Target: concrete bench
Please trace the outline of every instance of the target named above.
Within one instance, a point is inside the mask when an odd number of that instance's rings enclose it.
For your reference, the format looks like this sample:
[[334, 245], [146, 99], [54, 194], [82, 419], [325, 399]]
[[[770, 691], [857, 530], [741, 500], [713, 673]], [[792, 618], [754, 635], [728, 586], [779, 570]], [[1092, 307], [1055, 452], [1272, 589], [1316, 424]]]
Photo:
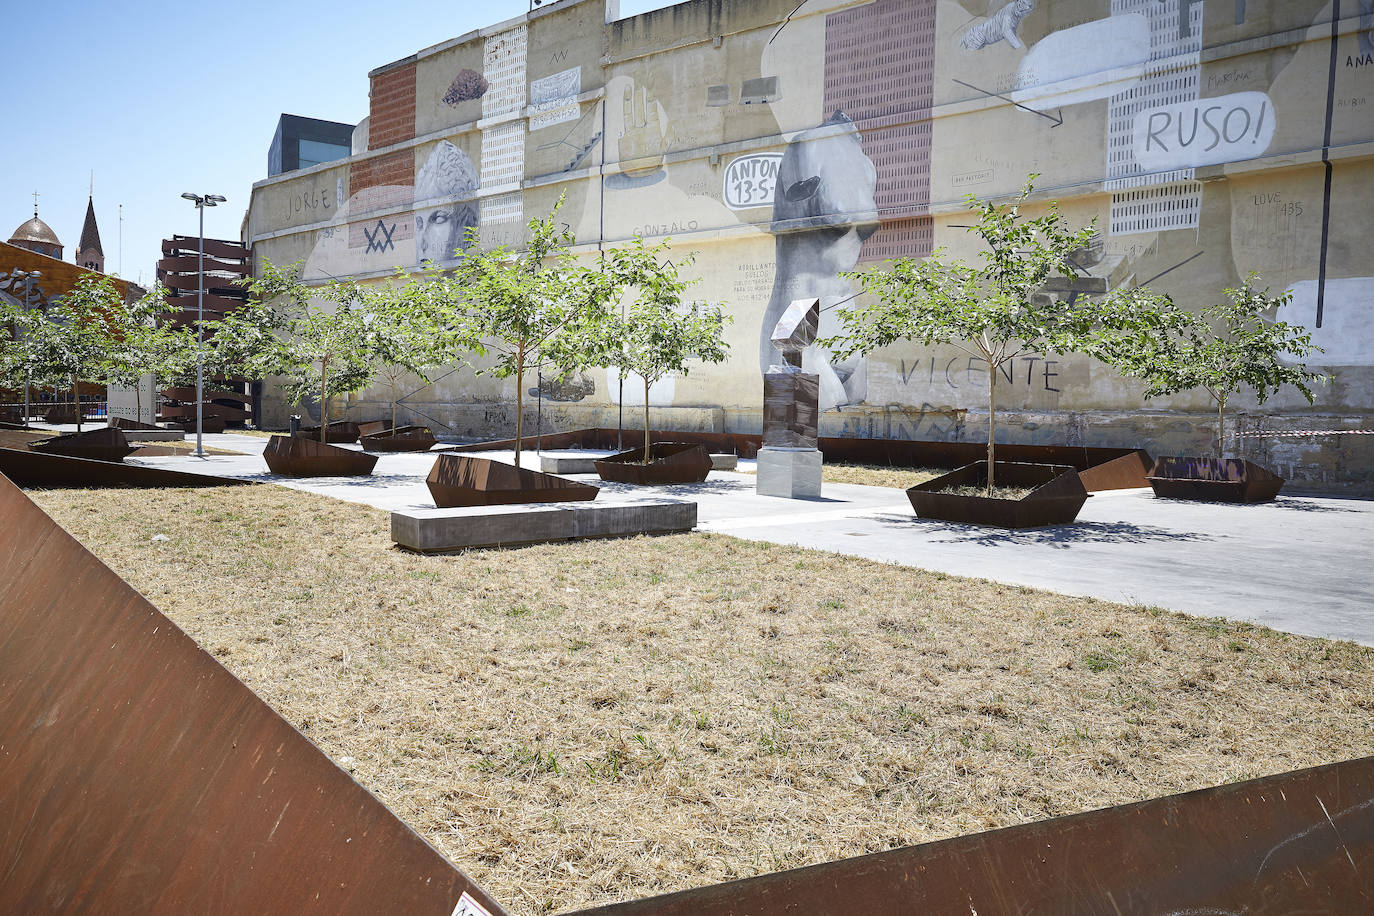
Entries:
[[529, 504], [445, 509], [413, 509], [391, 513], [392, 541], [411, 550], [428, 553], [473, 548], [523, 545], [552, 541], [668, 533], [693, 530], [697, 521], [697, 505], [694, 501], [644, 497], [613, 501]]
[[556, 475], [581, 474], [592, 474], [597, 473], [593, 463], [602, 455], [589, 455], [545, 454], [540, 456], [540, 469], [543, 473]]

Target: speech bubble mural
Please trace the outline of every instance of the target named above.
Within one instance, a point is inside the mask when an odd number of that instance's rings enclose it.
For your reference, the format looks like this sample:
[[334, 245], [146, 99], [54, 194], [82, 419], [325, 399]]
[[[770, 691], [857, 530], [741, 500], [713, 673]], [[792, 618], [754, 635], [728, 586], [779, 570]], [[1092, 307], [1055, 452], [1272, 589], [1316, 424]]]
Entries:
[[1213, 165], [1254, 158], [1263, 154], [1272, 141], [1277, 122], [1272, 100], [1263, 92], [1243, 92], [1219, 97], [1182, 102], [1137, 113], [1133, 127], [1135, 161], [1146, 171], [1164, 171]]
[[1039, 111], [1105, 98], [1126, 90], [1141, 79], [1151, 52], [1151, 31], [1148, 18], [1140, 12], [1113, 16], [1054, 32], [1031, 47], [1019, 65], [1011, 98], [1017, 103]]

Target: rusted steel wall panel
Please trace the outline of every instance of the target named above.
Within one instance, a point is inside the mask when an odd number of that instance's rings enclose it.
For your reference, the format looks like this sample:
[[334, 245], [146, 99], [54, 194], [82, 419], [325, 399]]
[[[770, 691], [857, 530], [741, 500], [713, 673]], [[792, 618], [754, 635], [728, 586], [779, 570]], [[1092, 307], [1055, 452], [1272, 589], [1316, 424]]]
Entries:
[[[986, 458], [986, 442], [951, 442], [821, 437], [817, 442], [827, 461], [847, 461], [911, 468], [955, 468]], [[1111, 462], [1113, 467], [1084, 478], [1088, 491], [1149, 486], [1144, 476], [1152, 461], [1143, 450], [1124, 448], [998, 444], [996, 460], [1069, 465], [1083, 472]], [[655, 430], [650, 433], [653, 440], [700, 443], [715, 451], [735, 453], [744, 458], [755, 457], [762, 441], [761, 435]], [[551, 449], [568, 448], [609, 449], [617, 448], [617, 430], [608, 428], [589, 428], [567, 432], [543, 434], [542, 447]], [[449, 447], [439, 451], [466, 452], [513, 449], [514, 438]], [[643, 444], [643, 434], [641, 429], [624, 429], [619, 438], [626, 449]], [[523, 438], [523, 448], [534, 448], [541, 439], [530, 435]]]
[[583, 916], [699, 916], [862, 913], [868, 916], [909, 916], [913, 914], [1171, 914], [1273, 916], [1374, 913], [1374, 757], [1370, 757], [1209, 789], [657, 897], [582, 911]]
[[0, 913], [91, 911], [117, 913], [398, 913], [450, 915], [466, 892], [494, 915], [504, 911], [128, 585], [61, 529], [9, 481], [0, 480], [0, 679]]
[[[203, 242], [204, 255], [231, 260], [243, 260], [249, 258], [249, 252], [242, 244], [228, 240], [205, 238]], [[197, 236], [185, 236], [177, 235], [170, 239], [163, 239], [161, 243], [163, 256], [198, 256], [202, 240]]]
[[249, 484], [253, 481], [117, 462], [103, 461], [0, 447], [0, 475], [19, 486], [41, 488], [142, 487], [146, 488], [231, 486]]

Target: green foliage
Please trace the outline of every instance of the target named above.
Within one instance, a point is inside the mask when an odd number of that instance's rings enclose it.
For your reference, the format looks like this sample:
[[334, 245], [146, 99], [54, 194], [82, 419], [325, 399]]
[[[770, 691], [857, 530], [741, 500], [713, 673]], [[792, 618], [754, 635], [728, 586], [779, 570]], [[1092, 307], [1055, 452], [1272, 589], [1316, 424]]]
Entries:
[[690, 361], [718, 363], [725, 359], [729, 350], [722, 336], [728, 318], [719, 304], [683, 303], [684, 292], [696, 282], [680, 279], [680, 268], [693, 262], [691, 256], [677, 264], [667, 257], [668, 240], [648, 247], [638, 235], [631, 243], [612, 249], [600, 273], [598, 293], [606, 302], [628, 294], [631, 300], [621, 315], [609, 310], [596, 311], [579, 335], [569, 335], [568, 339], [576, 342], [576, 351], [588, 366], [617, 366], [623, 375], [629, 371], [642, 377], [645, 393], [644, 421], [646, 465], [650, 460], [649, 419], [649, 390], [653, 383], [671, 373], [688, 374]]
[[249, 305], [212, 324], [211, 362], [219, 372], [257, 378], [279, 375], [293, 404], [314, 393], [321, 401], [321, 442], [327, 433], [329, 400], [337, 396], [357, 392], [371, 384], [379, 366], [397, 358], [397, 338], [386, 326], [393, 313], [375, 308], [379, 300], [354, 281], [333, 281], [318, 287], [308, 287], [299, 280], [299, 265], [281, 267], [266, 263], [259, 277], [245, 283], [251, 294]]
[[446, 298], [458, 291], [444, 282], [446, 272], [427, 262], [417, 274], [409, 275], [400, 267], [390, 283], [367, 288], [363, 292], [367, 311], [374, 316], [370, 326], [372, 341], [380, 360], [377, 373], [390, 386], [392, 405], [391, 425], [395, 428], [397, 405], [402, 378], [412, 375], [427, 383], [431, 381], [430, 373], [439, 366], [467, 360], [473, 355], [483, 355], [485, 351], [480, 335], [458, 296], [455, 304]]
[[994, 487], [996, 384], [1001, 369], [1024, 352], [1070, 352], [1087, 350], [1104, 327], [1155, 323], [1151, 315], [1172, 309], [1170, 301], [1141, 289], [1121, 290], [1099, 299], [1081, 295], [1070, 304], [1041, 293], [1050, 277], [1075, 274], [1070, 255], [1089, 244], [1095, 231], [1092, 225], [1072, 231], [1053, 203], [1038, 217], [1023, 216], [1021, 208], [1032, 192], [1035, 175], [1031, 175], [1019, 196], [1007, 205], [967, 198], [978, 219], [970, 229], [985, 245], [982, 263], [973, 264], [947, 258], [942, 248], [926, 259], [900, 258], [886, 268], [848, 274], [875, 301], [838, 312], [846, 332], [817, 342], [843, 359], [909, 339], [928, 346], [950, 344], [986, 362], [988, 381], [988, 492]]
[[1315, 398], [1309, 384], [1322, 378], [1306, 369], [1301, 360], [1320, 350], [1302, 327], [1269, 318], [1291, 300], [1291, 291], [1275, 297], [1259, 285], [1259, 277], [1251, 273], [1239, 288], [1225, 288], [1226, 301], [1207, 306], [1196, 314], [1177, 309], [1153, 323], [1118, 328], [1100, 335], [1093, 355], [1144, 382], [1146, 399], [1202, 388], [1212, 398], [1218, 409], [1218, 457], [1223, 453], [1226, 406], [1230, 398], [1245, 388], [1251, 389], [1260, 405], [1282, 386], [1294, 385], [1311, 404]]
[[[13, 334], [0, 359], [0, 369], [7, 387], [23, 388], [25, 384], [71, 387], [74, 401], [79, 380], [104, 380], [110, 367], [109, 357], [117, 342], [125, 307], [113, 277], [83, 271], [71, 291], [50, 305], [46, 311], [14, 305], [4, 306], [2, 320], [12, 328]], [[78, 429], [82, 414], [77, 410]]]
[[587, 337], [583, 326], [596, 323], [605, 306], [606, 279], [580, 267], [570, 249], [574, 239], [570, 229], [555, 223], [562, 199], [548, 217], [529, 221], [530, 241], [525, 250], [517, 253], [503, 246], [482, 250], [477, 230], [470, 230], [463, 257], [431, 295], [440, 307], [438, 324], [447, 328], [478, 328], [491, 365], [478, 371], [503, 378], [516, 377], [516, 464], [520, 463], [525, 375], [548, 363], [566, 372], [585, 364], [589, 354], [576, 344]]
[[194, 328], [175, 328], [167, 319], [173, 309], [166, 301], [167, 292], [160, 284], [139, 299], [129, 303], [120, 302], [108, 313], [107, 326], [109, 331], [99, 372], [107, 384], [136, 386], [144, 374], [151, 372], [160, 379], [172, 374], [168, 367], [175, 367], [177, 371], [189, 363], [194, 374], [195, 350]]

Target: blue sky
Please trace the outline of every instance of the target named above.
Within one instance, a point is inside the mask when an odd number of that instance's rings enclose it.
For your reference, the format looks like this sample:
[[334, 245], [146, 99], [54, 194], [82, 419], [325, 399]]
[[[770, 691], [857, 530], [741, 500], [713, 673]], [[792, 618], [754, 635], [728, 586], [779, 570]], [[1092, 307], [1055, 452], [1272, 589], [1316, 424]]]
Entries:
[[[328, 4], [245, 2], [209, 4], [140, 0], [127, 4], [86, 3], [5, 3], [7, 135], [0, 157], [0, 241], [33, 214], [33, 191], [38, 191], [39, 213], [63, 241], [65, 260], [73, 260], [85, 212], [91, 170], [107, 270], [150, 286], [161, 237], [198, 232], [194, 206], [178, 197], [183, 191], [224, 194], [229, 203], [206, 211], [206, 236], [237, 239], [252, 183], [266, 176], [267, 151], [281, 112], [354, 123], [367, 115], [368, 70], [466, 32], [514, 17], [528, 9], [528, 0], [480, 0], [394, 4], [372, 0], [337, 0]], [[621, 16], [670, 5], [669, 0], [621, 0]], [[122, 256], [118, 205], [123, 204]]]

